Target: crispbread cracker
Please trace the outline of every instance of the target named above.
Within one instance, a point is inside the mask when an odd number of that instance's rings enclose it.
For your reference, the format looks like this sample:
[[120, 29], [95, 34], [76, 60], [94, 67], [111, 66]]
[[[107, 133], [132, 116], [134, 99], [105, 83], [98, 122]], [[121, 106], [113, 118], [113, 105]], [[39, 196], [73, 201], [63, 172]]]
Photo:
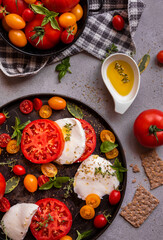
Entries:
[[141, 225], [147, 218], [152, 212], [159, 203], [159, 200], [156, 198], [148, 191], [142, 186], [139, 186], [135, 193], [134, 197], [131, 203], [130, 203], [122, 209], [121, 213], [119, 214], [126, 220], [135, 227], [137, 228], [141, 226]]
[[148, 178], [149, 178], [150, 184], [150, 188], [153, 189], [157, 187], [158, 187], [163, 184], [163, 161], [160, 159], [155, 150], [153, 150], [141, 155], [142, 164], [143, 166], [145, 171]]

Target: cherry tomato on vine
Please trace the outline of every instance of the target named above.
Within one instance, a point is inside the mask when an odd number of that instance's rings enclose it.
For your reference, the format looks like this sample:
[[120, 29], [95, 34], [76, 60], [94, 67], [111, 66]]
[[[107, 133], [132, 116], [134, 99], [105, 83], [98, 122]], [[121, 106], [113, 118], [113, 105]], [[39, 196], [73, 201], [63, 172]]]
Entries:
[[61, 33], [61, 41], [66, 44], [67, 44], [71, 43], [74, 39], [74, 36], [73, 31], [67, 29], [65, 30]]
[[1, 199], [0, 200], [0, 211], [3, 212], [7, 212], [10, 208], [10, 203], [8, 199], [4, 197]]
[[2, 125], [6, 120], [7, 117], [8, 119], [8, 112], [4, 112], [4, 110], [1, 114], [0, 112], [0, 125]]
[[48, 103], [51, 108], [55, 110], [60, 110], [65, 109], [66, 105], [66, 102], [63, 98], [59, 97], [56, 96], [55, 98], [55, 96], [51, 98], [48, 100]]
[[6, 16], [7, 12], [5, 7], [1, 6], [0, 7], [0, 19], [2, 19]]
[[5, 18], [7, 25], [13, 29], [15, 29], [19, 30], [24, 28], [26, 24], [24, 20], [20, 15], [13, 13], [9, 14], [5, 17]]
[[19, 176], [26, 174], [26, 172], [25, 168], [21, 165], [15, 165], [13, 168], [14, 175], [15, 174]]
[[27, 8], [23, 11], [22, 15], [22, 19], [23, 17], [24, 21], [28, 22], [32, 21], [35, 15], [33, 11], [29, 8]]
[[10, 40], [15, 46], [20, 47], [24, 47], [27, 43], [27, 39], [23, 31], [21, 30], [16, 30], [12, 29], [9, 31], [9, 35], [8, 35]]
[[39, 111], [43, 104], [41, 99], [37, 98], [36, 97], [33, 101], [33, 105], [35, 110], [38, 111]]
[[30, 192], [35, 192], [37, 190], [38, 184], [37, 178], [33, 175], [31, 174], [27, 174], [24, 179], [24, 185], [26, 189]]
[[107, 222], [108, 222], [106, 218], [103, 214], [101, 214], [97, 215], [94, 219], [94, 226], [97, 228], [104, 228], [102, 227], [106, 226]]
[[7, 152], [10, 154], [16, 154], [20, 149], [20, 145], [17, 145], [17, 141], [15, 140], [10, 140], [7, 145], [6, 148]]
[[76, 21], [78, 21], [82, 18], [83, 14], [83, 9], [80, 4], [77, 4], [71, 11], [76, 17]]
[[120, 191], [116, 190], [114, 190], [110, 193], [109, 197], [109, 201], [111, 205], [115, 205], [119, 202], [121, 198], [121, 194]]
[[48, 177], [44, 175], [40, 175], [38, 178], [38, 186], [40, 187], [45, 184], [45, 183], [49, 181], [49, 177]]
[[163, 50], [162, 50], [157, 54], [157, 58], [158, 62], [163, 64]]
[[33, 103], [29, 100], [23, 100], [20, 104], [20, 106], [19, 107], [21, 112], [25, 114], [28, 114], [32, 112], [33, 108]]
[[0, 172], [0, 199], [2, 199], [4, 195], [6, 187], [6, 182], [4, 177]]
[[7, 146], [8, 143], [11, 139], [10, 135], [5, 133], [1, 134], [0, 135], [0, 147], [4, 147], [3, 148]]
[[115, 15], [112, 20], [112, 23], [115, 30], [119, 31], [123, 30], [125, 22], [124, 21], [123, 17], [119, 15]]
[[73, 13], [67, 12], [62, 14], [61, 14], [59, 18], [59, 22], [60, 26], [66, 29], [67, 28], [70, 26], [74, 25], [76, 22], [76, 17]]

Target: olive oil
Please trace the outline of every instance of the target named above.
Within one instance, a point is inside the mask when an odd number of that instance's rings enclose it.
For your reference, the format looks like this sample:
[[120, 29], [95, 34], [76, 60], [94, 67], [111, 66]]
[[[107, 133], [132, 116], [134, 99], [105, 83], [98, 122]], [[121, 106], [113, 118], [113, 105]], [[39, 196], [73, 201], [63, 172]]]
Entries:
[[132, 89], [134, 82], [134, 73], [130, 65], [126, 62], [121, 60], [118, 60], [113, 62], [108, 66], [107, 71], [107, 76], [109, 79], [111, 83], [114, 88], [120, 95], [125, 96], [129, 94]]

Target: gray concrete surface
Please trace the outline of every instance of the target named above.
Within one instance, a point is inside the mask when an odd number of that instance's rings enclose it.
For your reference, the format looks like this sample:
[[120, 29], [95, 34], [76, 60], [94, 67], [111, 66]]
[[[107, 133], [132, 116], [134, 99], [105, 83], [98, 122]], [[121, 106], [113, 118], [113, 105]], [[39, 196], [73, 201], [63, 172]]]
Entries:
[[[72, 74], [67, 75], [63, 80], [61, 84], [58, 83], [57, 76], [54, 70], [56, 65], [48, 66], [35, 76], [24, 78], [9, 78], [5, 76], [0, 71], [0, 106], [11, 100], [28, 94], [41, 93], [47, 93], [64, 94], [68, 96], [76, 98], [88, 104], [94, 108], [107, 119], [119, 137], [125, 150], [128, 167], [128, 176], [126, 194], [122, 206], [124, 206], [131, 201], [137, 186], [140, 183], [150, 191], [149, 181], [143, 181], [146, 177], [140, 161], [139, 154], [147, 150], [138, 144], [133, 135], [133, 123], [139, 113], [146, 109], [155, 108], [163, 111], [163, 67], [159, 66], [156, 61], [156, 55], [158, 51], [163, 50], [163, 0], [144, 0], [146, 7], [143, 14], [135, 36], [135, 41], [137, 49], [135, 60], [137, 61], [146, 53], [150, 50], [151, 60], [147, 70], [141, 76], [141, 86], [137, 97], [132, 105], [124, 115], [120, 115], [114, 112], [114, 106], [113, 101], [102, 81], [100, 71], [101, 64], [100, 61], [91, 56], [84, 53], [71, 57], [71, 65]], [[163, 189], [160, 187], [150, 192], [159, 199], [160, 203], [154, 211], [140, 228], [136, 229], [128, 223], [118, 214], [114, 221], [108, 229], [98, 240], [132, 240], [149, 240], [162, 239], [163, 233]], [[129, 166], [131, 163], [139, 165], [140, 173], [133, 173]], [[159, 155], [163, 160], [163, 147], [158, 147], [157, 151]], [[136, 177], [136, 184], [131, 182]]]

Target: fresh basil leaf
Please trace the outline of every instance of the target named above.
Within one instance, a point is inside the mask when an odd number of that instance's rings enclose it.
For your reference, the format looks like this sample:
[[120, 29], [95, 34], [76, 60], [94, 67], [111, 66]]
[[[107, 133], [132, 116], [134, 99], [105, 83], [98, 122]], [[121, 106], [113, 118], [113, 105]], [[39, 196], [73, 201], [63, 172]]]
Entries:
[[45, 16], [41, 24], [41, 26], [44, 26], [45, 25], [49, 22], [49, 18], [46, 16]]
[[21, 141], [22, 134], [20, 130], [17, 130], [17, 140], [16, 138], [17, 142], [17, 146], [18, 145], [22, 142]]
[[24, 123], [18, 125], [18, 129], [21, 130], [22, 130], [32, 121], [29, 120]]
[[57, 188], [61, 188], [62, 186], [62, 184], [56, 181], [54, 181], [53, 184], [53, 186]]
[[56, 177], [56, 181], [59, 183], [65, 183], [69, 181], [70, 179], [70, 177]]
[[112, 150], [118, 146], [118, 144], [113, 143], [109, 141], [105, 141], [101, 144], [100, 149], [102, 153], [106, 153]]
[[15, 128], [17, 128], [20, 123], [20, 119], [17, 117], [15, 117]]
[[11, 139], [15, 138], [17, 135], [17, 130], [14, 130], [13, 135], [12, 133]]
[[6, 185], [5, 194], [7, 194], [14, 190], [17, 186], [19, 184], [20, 178], [21, 177], [15, 176], [11, 178], [6, 182]]
[[37, 5], [33, 4], [30, 5], [32, 9], [32, 11], [33, 9], [35, 13], [43, 15], [47, 15], [49, 12], [49, 10], [42, 6]]
[[84, 114], [83, 113], [80, 107], [79, 108], [76, 104], [68, 102], [67, 103], [67, 108], [70, 114], [74, 117], [79, 119], [83, 119]]
[[122, 165], [118, 158], [116, 158], [114, 162], [114, 166], [119, 168], [119, 167], [123, 166]]
[[38, 190], [48, 190], [52, 188], [54, 183], [54, 181], [50, 180], [44, 184], [38, 188], [40, 189]]
[[118, 171], [116, 171], [116, 174], [117, 178], [121, 184], [122, 180], [123, 182], [123, 173]]
[[58, 64], [55, 69], [56, 72], [57, 70], [57, 72], [66, 70], [68, 68], [63, 64]]
[[61, 61], [63, 65], [64, 64], [67, 68], [70, 67], [70, 62], [69, 64], [70, 58], [71, 57], [67, 57]]
[[58, 76], [59, 80], [60, 83], [61, 81], [61, 80], [65, 75], [67, 71], [66, 70], [64, 71], [60, 71]]
[[51, 24], [51, 26], [53, 29], [60, 30], [60, 28], [57, 21], [57, 20], [53, 17], [49, 19]]
[[92, 231], [93, 230], [84, 231], [86, 232], [80, 233], [77, 229], [76, 233], [77, 231], [78, 237], [77, 236], [76, 240], [80, 240], [85, 238], [91, 235]]

